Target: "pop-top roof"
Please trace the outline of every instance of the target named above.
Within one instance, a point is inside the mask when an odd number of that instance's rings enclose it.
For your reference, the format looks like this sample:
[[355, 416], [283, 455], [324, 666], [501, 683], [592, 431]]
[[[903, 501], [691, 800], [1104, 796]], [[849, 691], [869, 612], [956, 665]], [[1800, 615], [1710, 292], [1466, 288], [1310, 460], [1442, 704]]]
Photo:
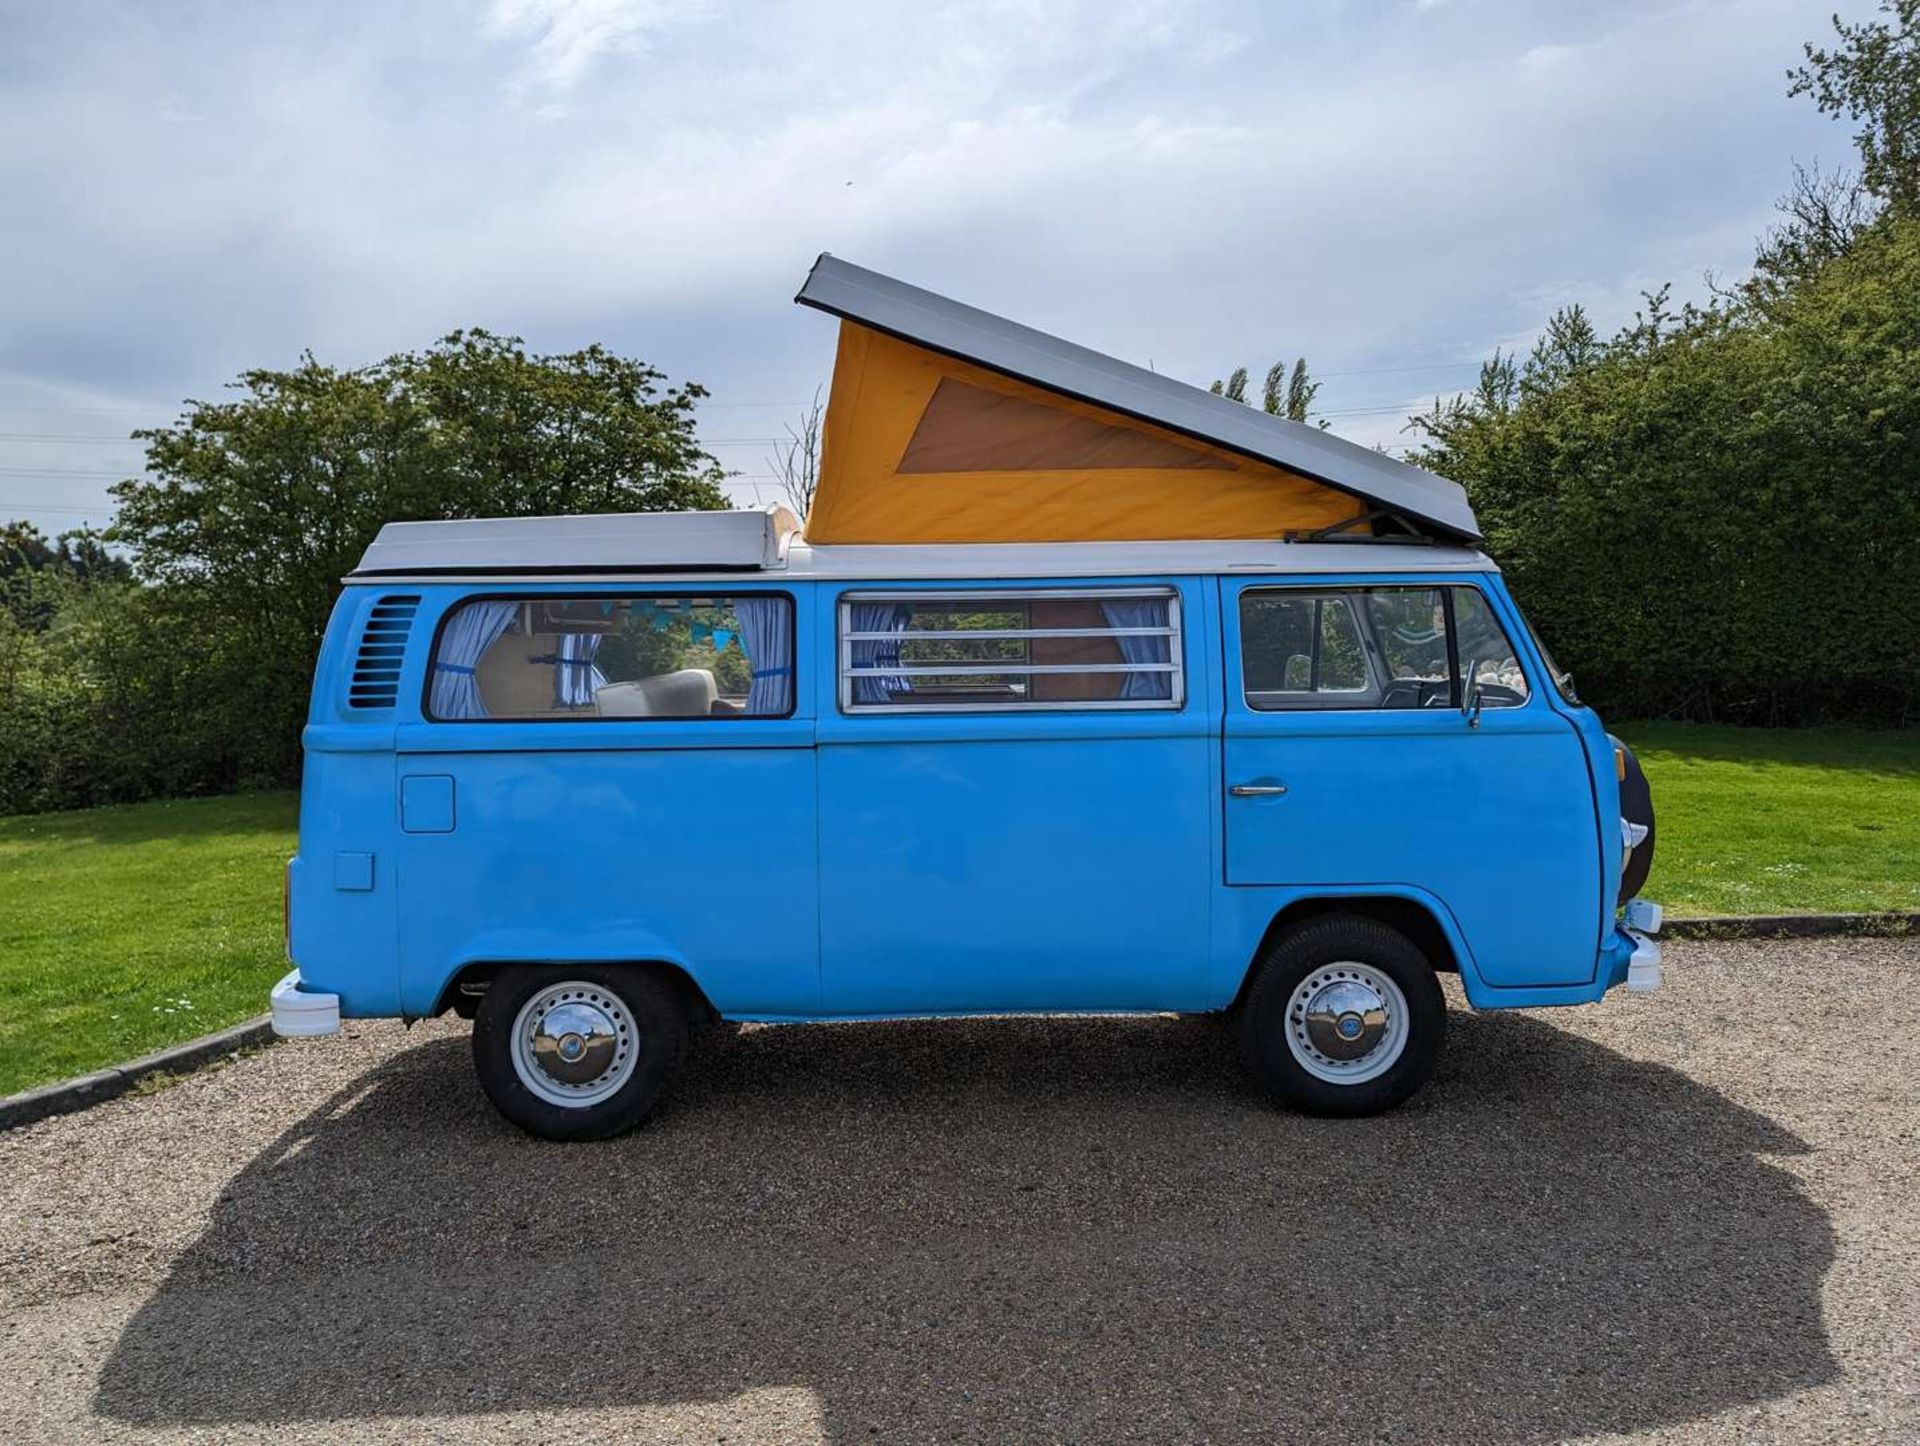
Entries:
[[398, 522], [383, 525], [352, 577], [424, 577], [508, 571], [524, 577], [544, 573], [745, 570], [780, 567], [799, 522], [784, 507], [770, 506], [756, 510], [615, 514]]
[[[1153, 523], [1214, 505], [1225, 529], [1192, 536], [1303, 535], [1332, 512], [1284, 484], [1290, 480], [1311, 494], [1316, 483], [1441, 539], [1475, 541], [1481, 531], [1458, 483], [1302, 423], [1292, 422], [823, 254], [795, 299], [854, 325], [842, 338], [819, 497], [807, 531], [815, 541], [1043, 540], [1025, 535], [966, 536], [970, 516], [991, 521], [1056, 498], [1090, 516], [1103, 504], [1138, 507], [1140, 531], [1116, 531], [1111, 517], [1082, 535], [1098, 538], [1168, 536]], [[1030, 393], [984, 394], [975, 368], [1061, 399], [1078, 410], [1032, 458], [1019, 460], [1020, 438], [1042, 425]], [[969, 370], [916, 382], [906, 375], [911, 356], [874, 353], [873, 332], [959, 363]], [[890, 508], [915, 515], [903, 534], [886, 536]], [[1012, 440], [997, 450], [976, 440], [994, 426]], [[1226, 455], [1186, 453], [1184, 438]], [[1262, 524], [1286, 513], [1308, 525]], [[1251, 459], [1257, 466], [1235, 475], [1235, 458]], [[1159, 473], [1158, 491], [1144, 491], [1148, 472]], [[843, 387], [841, 372], [852, 368], [855, 382]]]

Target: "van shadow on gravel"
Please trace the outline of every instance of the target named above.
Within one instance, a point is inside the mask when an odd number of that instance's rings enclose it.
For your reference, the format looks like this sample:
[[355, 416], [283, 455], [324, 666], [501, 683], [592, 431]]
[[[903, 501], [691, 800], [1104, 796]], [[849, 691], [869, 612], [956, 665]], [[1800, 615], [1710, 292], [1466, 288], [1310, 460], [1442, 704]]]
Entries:
[[753, 1030], [698, 1053], [676, 1100], [645, 1130], [602, 1146], [545, 1146], [498, 1122], [472, 1082], [463, 1039], [437, 1039], [396, 1056], [317, 1109], [232, 1181], [210, 1225], [124, 1331], [97, 1386], [98, 1410], [134, 1425], [261, 1423], [723, 1400], [755, 1388], [802, 1385], [816, 1392], [830, 1439], [1262, 1439], [1301, 1434], [1533, 1442], [1687, 1419], [1832, 1380], [1818, 1294], [1834, 1245], [1826, 1217], [1768, 1157], [1805, 1151], [1791, 1133], [1667, 1068], [1634, 1062], [1532, 1017], [1454, 1014], [1442, 1075], [1412, 1106], [1381, 1120], [1323, 1123], [1269, 1109], [1238, 1071], [1227, 1030], [1208, 1020], [1037, 1020]]

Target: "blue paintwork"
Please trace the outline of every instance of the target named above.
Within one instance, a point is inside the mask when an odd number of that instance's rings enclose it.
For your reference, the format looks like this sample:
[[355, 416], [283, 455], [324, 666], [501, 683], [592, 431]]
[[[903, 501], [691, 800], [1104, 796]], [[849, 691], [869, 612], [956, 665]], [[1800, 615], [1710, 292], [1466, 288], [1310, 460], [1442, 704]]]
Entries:
[[354, 851], [341, 851], [334, 854], [334, 886], [337, 891], [360, 892], [371, 891], [375, 886], [375, 859], [373, 854]]
[[451, 774], [418, 773], [403, 771], [400, 778], [401, 828], [405, 833], [452, 833], [455, 827], [454, 779]]
[[[814, 669], [819, 726], [821, 947], [823, 999], [828, 1012], [847, 1015], [1023, 1010], [1193, 1010], [1205, 1007], [1211, 802], [1217, 745], [1217, 685], [1191, 664], [1187, 698], [1179, 711], [841, 715], [829, 668]], [[1167, 577], [1114, 581], [1179, 586], [1189, 634], [1195, 630], [1198, 585]], [[816, 597], [816, 628], [830, 638], [837, 590], [822, 587]]]
[[[1582, 985], [1595, 977], [1594, 919], [1602, 908], [1594, 796], [1576, 727], [1534, 688], [1525, 705], [1484, 710], [1476, 727], [1457, 709], [1256, 711], [1244, 704], [1239, 671], [1239, 595], [1272, 582], [1234, 579], [1222, 581], [1227, 681], [1225, 782], [1284, 783], [1285, 796], [1227, 799], [1226, 885], [1306, 885], [1343, 888], [1378, 882], [1419, 889], [1443, 909], [1468, 942], [1476, 981], [1488, 988]], [[1400, 579], [1375, 576], [1286, 580], [1303, 586], [1388, 585]]]
[[[1176, 587], [1183, 616], [1186, 698], [1179, 710], [842, 715], [835, 690], [835, 610], [843, 590], [1008, 587], [1008, 582], [730, 584], [794, 597], [798, 670], [795, 715], [782, 719], [433, 723], [420, 710], [428, 656], [439, 621], [471, 594], [622, 595], [632, 584], [349, 588], [322, 648], [306, 742], [300, 852], [291, 869], [292, 951], [307, 986], [339, 993], [346, 1015], [423, 1015], [444, 1007], [452, 979], [469, 963], [651, 960], [681, 966], [728, 1017], [779, 1020], [1046, 1010], [1207, 1010], [1230, 1004], [1271, 921], [1290, 904], [1323, 897], [1392, 896], [1427, 908], [1450, 941], [1476, 1007], [1584, 1003], [1623, 980], [1631, 944], [1613, 921], [1620, 852], [1612, 748], [1593, 713], [1558, 699], [1497, 575], [1443, 580], [1480, 586], [1517, 646], [1533, 692], [1524, 708], [1487, 710], [1474, 730], [1455, 711], [1255, 713], [1240, 702], [1236, 599], [1242, 587], [1442, 582], [1418, 576], [1236, 576], [1107, 579]], [[360, 627], [376, 599], [400, 593], [421, 599], [393, 709], [354, 711], [344, 701]], [[1290, 792], [1272, 800], [1227, 799], [1227, 783], [1282, 778]]]

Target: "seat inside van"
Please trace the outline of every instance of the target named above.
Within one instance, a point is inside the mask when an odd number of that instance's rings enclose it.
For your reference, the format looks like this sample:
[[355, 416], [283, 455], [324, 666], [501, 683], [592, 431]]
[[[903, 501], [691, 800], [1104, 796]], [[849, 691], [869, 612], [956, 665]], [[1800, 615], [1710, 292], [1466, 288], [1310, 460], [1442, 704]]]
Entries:
[[598, 715], [610, 717], [685, 717], [711, 714], [718, 696], [717, 684], [712, 671], [695, 668], [630, 681], [610, 683], [597, 689], [594, 694], [594, 704]]

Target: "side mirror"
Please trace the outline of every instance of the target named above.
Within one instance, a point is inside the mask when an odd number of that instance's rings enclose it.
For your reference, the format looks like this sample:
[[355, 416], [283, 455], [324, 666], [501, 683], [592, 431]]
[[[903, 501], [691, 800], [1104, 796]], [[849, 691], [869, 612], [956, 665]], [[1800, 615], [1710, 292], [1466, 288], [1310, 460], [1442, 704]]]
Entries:
[[1461, 709], [1464, 718], [1471, 729], [1479, 726], [1483, 703], [1480, 681], [1477, 676], [1477, 670], [1470, 670], [1463, 690]]

